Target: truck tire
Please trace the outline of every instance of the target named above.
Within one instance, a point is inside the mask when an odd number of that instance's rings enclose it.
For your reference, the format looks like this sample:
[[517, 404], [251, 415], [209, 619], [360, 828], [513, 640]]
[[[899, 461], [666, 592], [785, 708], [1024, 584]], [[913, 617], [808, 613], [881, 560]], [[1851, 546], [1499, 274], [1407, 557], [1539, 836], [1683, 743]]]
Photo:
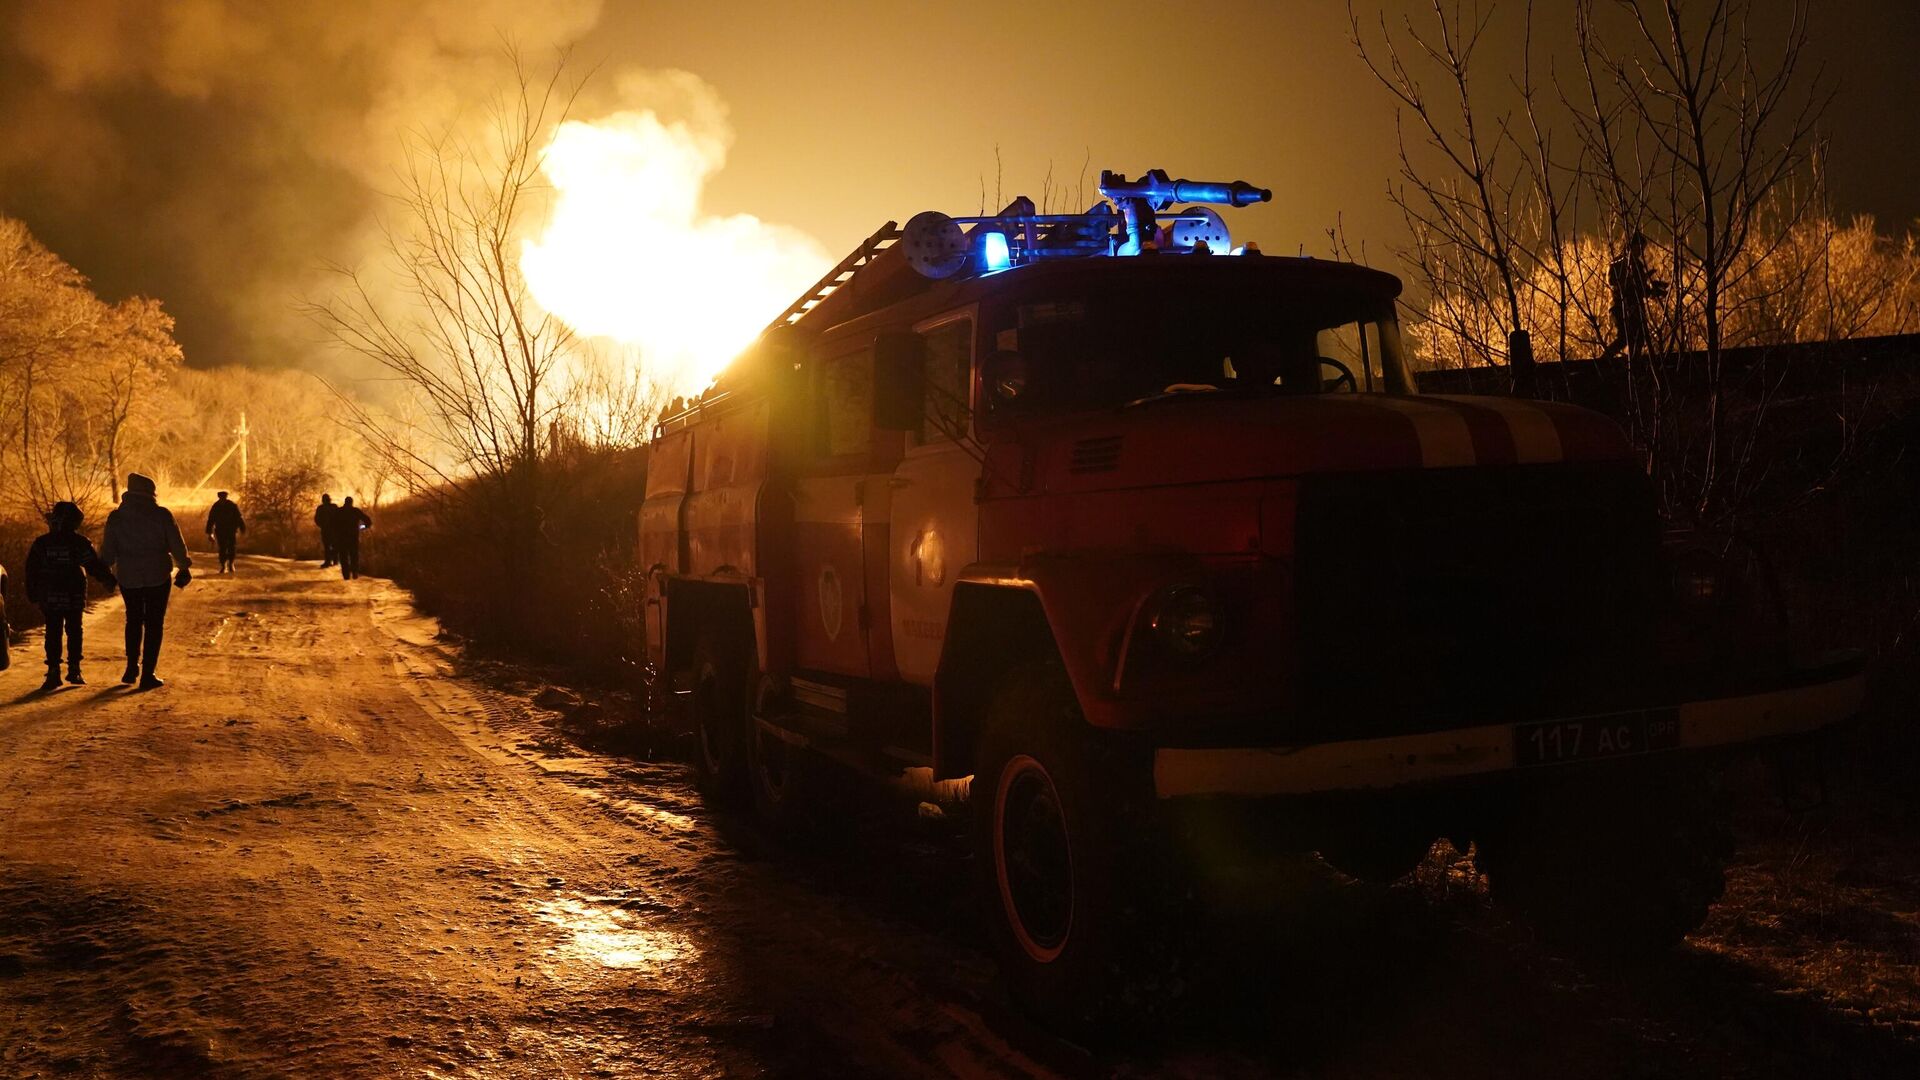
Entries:
[[1699, 772], [1685, 772], [1646, 783], [1619, 784], [1604, 793], [1587, 789], [1553, 797], [1515, 823], [1481, 840], [1478, 860], [1488, 879], [1493, 900], [1532, 926], [1546, 944], [1562, 950], [1599, 956], [1643, 958], [1671, 949], [1702, 924], [1724, 890], [1726, 865], [1733, 851], [1732, 835], [1715, 782]]
[[1070, 685], [1057, 664], [1019, 670], [1006, 680], [992, 701], [980, 741], [972, 790], [979, 901], [1010, 996], [1016, 1005], [1051, 1026], [1096, 1035], [1172, 1001], [1183, 951], [1174, 946], [1184, 935], [1175, 900], [1186, 882], [1165, 857], [1164, 834], [1153, 814], [1150, 759], [1119, 744], [1105, 742], [1085, 724]]
[[829, 766], [814, 751], [785, 741], [752, 720], [749, 756], [749, 783], [755, 817], [766, 830], [787, 840], [811, 838], [825, 818], [830, 795], [823, 772]]
[[712, 628], [700, 634], [694, 650], [691, 684], [691, 718], [695, 731], [695, 761], [698, 785], [708, 803], [731, 808], [742, 803], [747, 790], [748, 748], [751, 720], [749, 708], [747, 648]]

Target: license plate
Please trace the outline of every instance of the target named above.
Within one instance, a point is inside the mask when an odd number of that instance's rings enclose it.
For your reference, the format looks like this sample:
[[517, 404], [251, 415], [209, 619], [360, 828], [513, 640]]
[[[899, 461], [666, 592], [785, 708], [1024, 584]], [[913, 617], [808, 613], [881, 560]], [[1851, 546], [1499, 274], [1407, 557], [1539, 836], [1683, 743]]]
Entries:
[[1516, 765], [1523, 767], [1559, 764], [1644, 753], [1676, 748], [1679, 741], [1679, 710], [1670, 708], [1516, 724], [1514, 730], [1514, 756]]

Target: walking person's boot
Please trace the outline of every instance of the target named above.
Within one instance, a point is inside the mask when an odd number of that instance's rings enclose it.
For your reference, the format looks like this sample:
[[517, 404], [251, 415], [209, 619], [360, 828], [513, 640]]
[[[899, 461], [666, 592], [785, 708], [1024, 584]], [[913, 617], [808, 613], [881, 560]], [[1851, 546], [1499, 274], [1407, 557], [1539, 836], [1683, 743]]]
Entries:
[[68, 665], [66, 680], [68, 684], [77, 686], [86, 684], [79, 666], [77, 662], [73, 662]]
[[40, 688], [40, 692], [49, 692], [60, 689], [62, 682], [60, 674], [60, 669], [57, 663], [48, 665], [48, 673]]
[[140, 673], [137, 663], [130, 658], [120, 679], [121, 684], [132, 685], [138, 681]]
[[164, 683], [155, 673], [161, 645], [161, 631], [157, 628], [151, 628], [147, 632], [143, 641], [141, 660], [141, 674], [138, 689], [142, 691], [148, 691], [160, 688]]

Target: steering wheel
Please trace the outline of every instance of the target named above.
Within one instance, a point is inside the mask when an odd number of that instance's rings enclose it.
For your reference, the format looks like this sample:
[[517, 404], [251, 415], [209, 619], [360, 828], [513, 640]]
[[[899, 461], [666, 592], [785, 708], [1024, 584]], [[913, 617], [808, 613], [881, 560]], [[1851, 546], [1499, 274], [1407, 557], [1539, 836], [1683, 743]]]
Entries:
[[1338, 373], [1331, 379], [1322, 379], [1322, 392], [1338, 392], [1357, 393], [1357, 382], [1354, 372], [1341, 361], [1329, 357], [1321, 356], [1318, 360], [1320, 367], [1332, 367]]

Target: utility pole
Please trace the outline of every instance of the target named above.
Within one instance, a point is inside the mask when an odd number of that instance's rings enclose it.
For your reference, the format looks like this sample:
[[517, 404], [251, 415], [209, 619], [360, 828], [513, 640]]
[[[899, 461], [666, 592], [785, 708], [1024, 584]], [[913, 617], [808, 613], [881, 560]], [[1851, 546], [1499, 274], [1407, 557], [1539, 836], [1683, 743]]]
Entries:
[[240, 413], [240, 421], [235, 433], [238, 437], [240, 452], [240, 462], [241, 488], [245, 487], [248, 479], [249, 457], [248, 441], [249, 431], [245, 410]]

